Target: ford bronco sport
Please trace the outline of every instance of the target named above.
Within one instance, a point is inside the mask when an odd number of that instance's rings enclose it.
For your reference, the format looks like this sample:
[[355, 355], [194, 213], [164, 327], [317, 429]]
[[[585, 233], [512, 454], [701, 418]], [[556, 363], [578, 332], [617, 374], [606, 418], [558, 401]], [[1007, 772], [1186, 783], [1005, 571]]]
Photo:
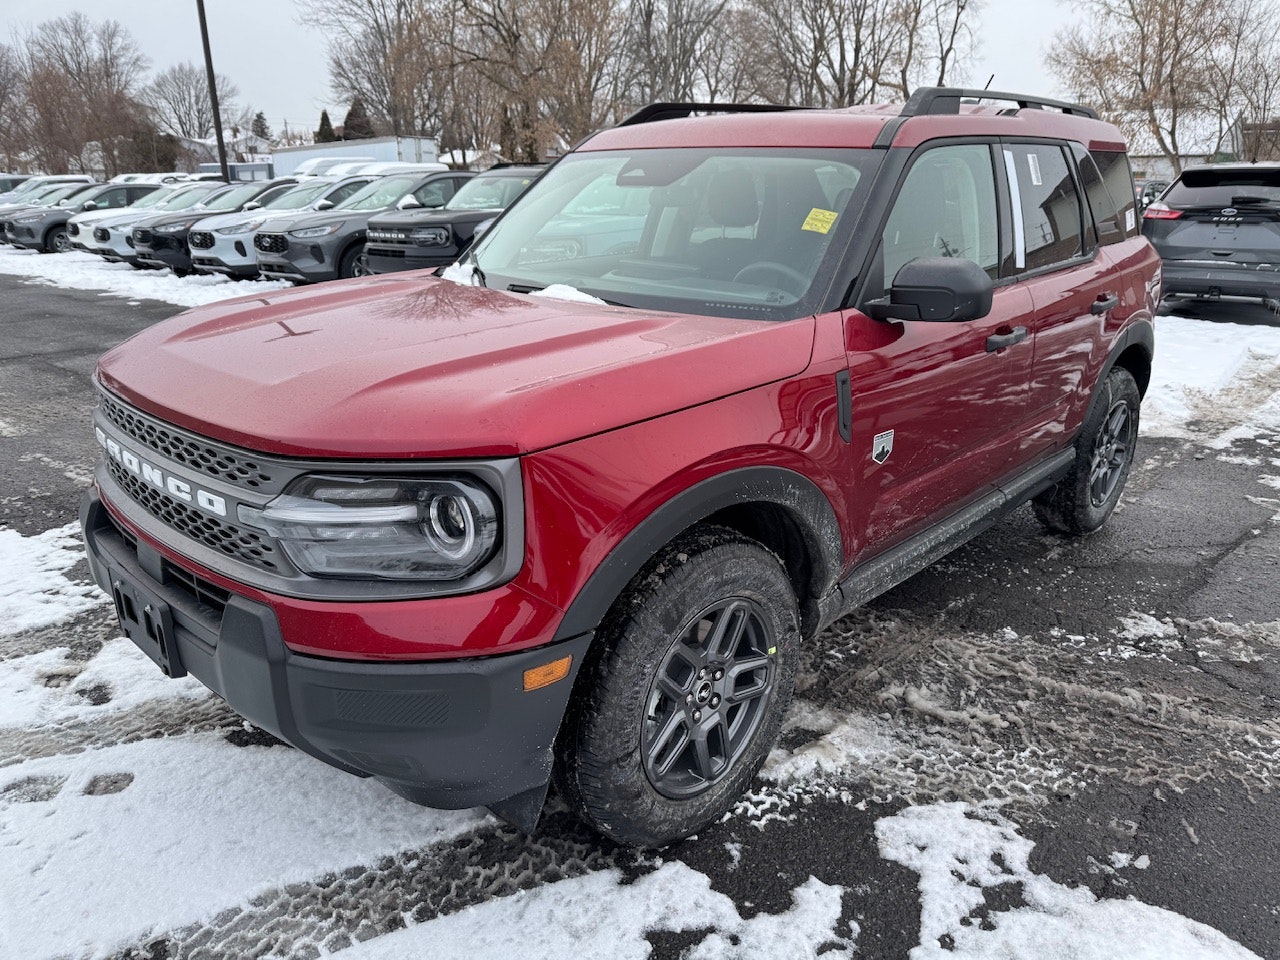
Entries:
[[[531, 830], [553, 778], [566, 802], [599, 831], [627, 843], [661, 846], [719, 818], [760, 768], [790, 701], [799, 648], [838, 616], [898, 583], [1027, 501], [1047, 528], [1074, 536], [1098, 530], [1116, 506], [1132, 462], [1141, 397], [1150, 377], [1159, 259], [1136, 229], [1133, 186], [1120, 132], [1082, 107], [1014, 95], [928, 87], [902, 105], [832, 110], [657, 104], [590, 138], [544, 174], [442, 278], [400, 273], [208, 305], [146, 330], [101, 358], [95, 433], [105, 452], [81, 515], [94, 577], [113, 597], [125, 632], [172, 677], [192, 673], [253, 723], [344, 771], [376, 778], [412, 801], [448, 808], [482, 805]], [[609, 244], [566, 244], [566, 212], [608, 219]]]

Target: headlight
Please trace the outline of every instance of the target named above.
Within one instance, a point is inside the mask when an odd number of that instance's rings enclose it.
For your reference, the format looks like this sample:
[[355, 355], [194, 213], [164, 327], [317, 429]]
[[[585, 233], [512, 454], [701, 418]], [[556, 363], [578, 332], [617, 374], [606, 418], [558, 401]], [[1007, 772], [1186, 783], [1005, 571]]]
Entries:
[[330, 235], [337, 232], [343, 224], [339, 222], [330, 225], [293, 230], [289, 231], [290, 236], [301, 239], [314, 238]]
[[237, 235], [251, 232], [259, 228], [263, 222], [262, 220], [253, 220], [249, 221], [245, 221], [217, 228], [212, 232], [222, 235]]
[[240, 505], [239, 518], [272, 534], [298, 569], [317, 576], [369, 579], [436, 581], [461, 579], [480, 568], [494, 556], [498, 549], [499, 513], [495, 496], [474, 477], [444, 476], [428, 478], [305, 476], [261, 509]]
[[31, 223], [36, 222], [44, 218], [44, 214], [38, 214], [36, 215], [32, 215], [14, 218], [13, 223]]
[[160, 225], [153, 228], [153, 232], [167, 234], [183, 232], [189, 229], [198, 221], [194, 220]]
[[439, 227], [428, 227], [411, 230], [409, 236], [416, 244], [422, 246], [443, 245], [449, 243], [451, 236], [449, 230]]

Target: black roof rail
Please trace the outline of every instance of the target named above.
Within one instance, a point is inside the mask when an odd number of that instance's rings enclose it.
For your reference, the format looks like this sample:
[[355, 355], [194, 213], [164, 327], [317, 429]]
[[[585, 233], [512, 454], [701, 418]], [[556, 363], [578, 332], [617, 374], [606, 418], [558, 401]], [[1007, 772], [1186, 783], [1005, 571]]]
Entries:
[[1019, 108], [1042, 109], [1046, 107], [1057, 109], [1067, 114], [1098, 119], [1098, 113], [1091, 108], [1078, 104], [1015, 93], [975, 89], [944, 87], [923, 87], [915, 90], [899, 115], [906, 117], [942, 114], [958, 114], [962, 99], [982, 99], [1015, 102]]
[[656, 102], [643, 107], [618, 123], [617, 127], [688, 117], [694, 113], [756, 113], [788, 111], [810, 109], [806, 107], [765, 104], [671, 102]]

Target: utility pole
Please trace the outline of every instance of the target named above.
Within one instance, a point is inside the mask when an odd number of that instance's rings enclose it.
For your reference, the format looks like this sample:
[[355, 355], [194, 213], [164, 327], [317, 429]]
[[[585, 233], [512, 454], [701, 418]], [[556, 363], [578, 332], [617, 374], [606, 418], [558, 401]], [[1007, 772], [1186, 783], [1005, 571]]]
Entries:
[[209, 94], [212, 106], [219, 160], [223, 179], [229, 182], [230, 178], [222, 127], [219, 102], [216, 89], [216, 81], [212, 60], [204, 4], [204, 0], [196, 0], [201, 31]]

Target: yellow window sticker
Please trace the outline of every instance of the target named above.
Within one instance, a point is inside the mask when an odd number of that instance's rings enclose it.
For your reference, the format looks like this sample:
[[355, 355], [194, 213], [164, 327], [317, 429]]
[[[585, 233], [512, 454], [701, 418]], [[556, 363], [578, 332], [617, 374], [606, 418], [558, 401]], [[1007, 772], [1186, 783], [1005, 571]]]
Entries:
[[837, 218], [837, 212], [813, 207], [802, 225], [803, 230], [827, 234]]

